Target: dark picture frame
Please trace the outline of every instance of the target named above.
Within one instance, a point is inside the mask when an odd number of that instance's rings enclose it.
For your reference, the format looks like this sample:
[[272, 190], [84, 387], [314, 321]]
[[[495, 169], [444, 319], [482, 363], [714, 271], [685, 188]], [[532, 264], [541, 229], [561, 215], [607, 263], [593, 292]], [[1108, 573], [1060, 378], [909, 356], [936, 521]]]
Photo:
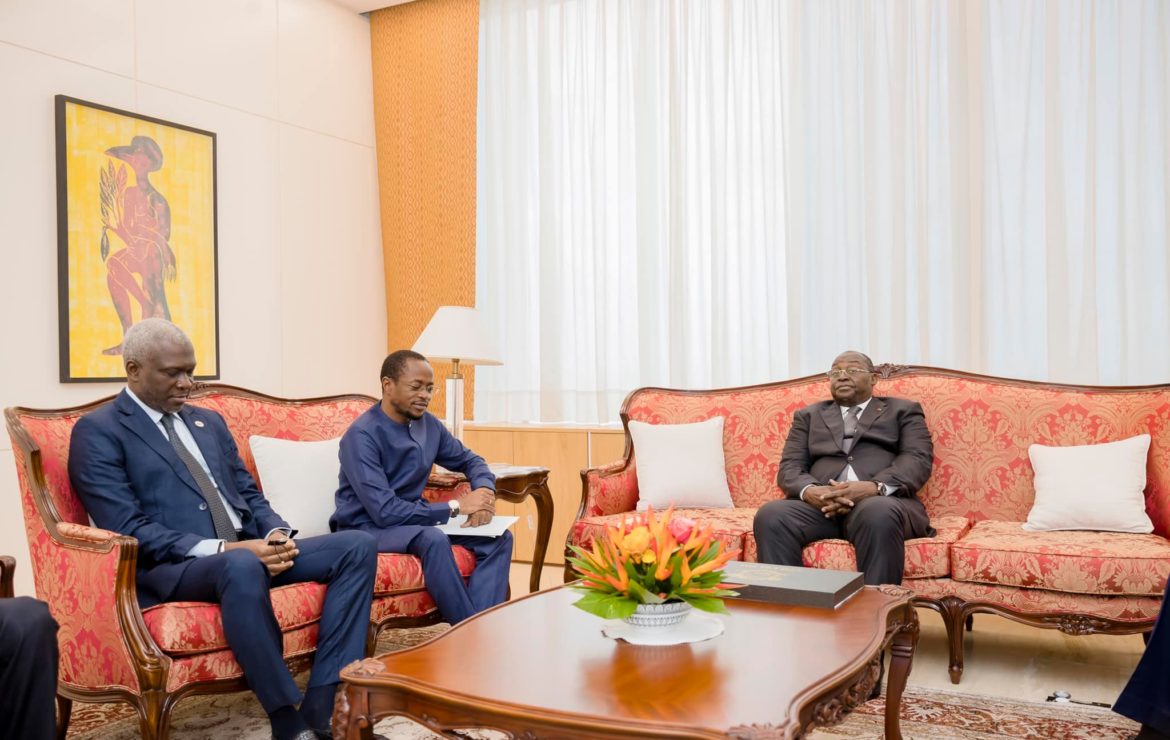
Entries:
[[196, 349], [197, 379], [215, 380], [220, 377], [218, 254], [216, 183], [216, 133], [63, 95], [56, 95], [55, 102], [58, 255], [58, 314], [60, 379], [62, 383], [119, 381], [125, 379], [120, 346], [125, 330], [145, 317], [165, 317], [184, 329]]

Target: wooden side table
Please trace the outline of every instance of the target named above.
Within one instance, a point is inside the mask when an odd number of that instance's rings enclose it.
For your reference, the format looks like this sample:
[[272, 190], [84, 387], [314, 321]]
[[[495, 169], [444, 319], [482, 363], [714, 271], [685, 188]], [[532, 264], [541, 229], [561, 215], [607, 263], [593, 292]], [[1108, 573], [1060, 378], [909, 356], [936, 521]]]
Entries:
[[539, 590], [543, 565], [549, 542], [553, 520], [554, 507], [552, 495], [547, 483], [549, 470], [541, 467], [520, 466], [492, 464], [491, 469], [496, 478], [496, 497], [514, 503], [520, 503], [531, 496], [537, 507], [537, 531], [530, 578], [530, 593]]

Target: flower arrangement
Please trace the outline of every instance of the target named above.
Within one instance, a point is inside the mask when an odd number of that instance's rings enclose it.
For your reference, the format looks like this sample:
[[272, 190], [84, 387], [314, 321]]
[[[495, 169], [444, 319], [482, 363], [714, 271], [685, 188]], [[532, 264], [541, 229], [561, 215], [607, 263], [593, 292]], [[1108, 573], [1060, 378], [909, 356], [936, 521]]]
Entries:
[[721, 597], [738, 595], [722, 587], [720, 569], [740, 551], [724, 549], [723, 544], [713, 541], [711, 525], [701, 532], [693, 520], [682, 517], [673, 518], [673, 506], [658, 518], [651, 509], [636, 516], [624, 519], [618, 527], [608, 527], [606, 537], [595, 538], [590, 551], [572, 545], [574, 555], [569, 561], [583, 577], [574, 587], [585, 594], [574, 605], [588, 612], [607, 619], [623, 619], [632, 615], [640, 604], [659, 604], [670, 601], [684, 601], [696, 608], [711, 612], [726, 612]]

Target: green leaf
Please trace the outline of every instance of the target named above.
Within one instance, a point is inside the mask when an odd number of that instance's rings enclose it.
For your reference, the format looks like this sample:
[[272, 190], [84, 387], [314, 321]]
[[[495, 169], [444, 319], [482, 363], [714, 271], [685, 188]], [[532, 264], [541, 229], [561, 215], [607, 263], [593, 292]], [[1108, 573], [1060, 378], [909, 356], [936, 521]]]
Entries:
[[709, 612], [720, 613], [727, 613], [727, 610], [722, 600], [705, 595], [680, 594], [682, 599], [693, 606], [694, 608]]
[[646, 589], [640, 584], [635, 581], [630, 581], [630, 595], [640, 603], [649, 604], [656, 604], [661, 603], [665, 600], [657, 595], [657, 593]]
[[606, 619], [623, 619], [633, 614], [638, 603], [628, 597], [615, 594], [605, 594], [597, 592], [593, 592], [585, 595], [573, 605], [587, 612]]

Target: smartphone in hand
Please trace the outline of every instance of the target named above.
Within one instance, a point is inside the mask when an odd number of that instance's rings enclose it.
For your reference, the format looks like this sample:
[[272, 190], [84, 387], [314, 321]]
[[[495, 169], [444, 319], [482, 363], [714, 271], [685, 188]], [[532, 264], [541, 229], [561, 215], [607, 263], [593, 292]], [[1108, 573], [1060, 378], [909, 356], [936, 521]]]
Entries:
[[273, 546], [282, 546], [287, 543], [288, 540], [293, 538], [298, 534], [298, 530], [292, 528], [287, 535], [282, 532], [274, 532], [268, 540], [266, 545]]

